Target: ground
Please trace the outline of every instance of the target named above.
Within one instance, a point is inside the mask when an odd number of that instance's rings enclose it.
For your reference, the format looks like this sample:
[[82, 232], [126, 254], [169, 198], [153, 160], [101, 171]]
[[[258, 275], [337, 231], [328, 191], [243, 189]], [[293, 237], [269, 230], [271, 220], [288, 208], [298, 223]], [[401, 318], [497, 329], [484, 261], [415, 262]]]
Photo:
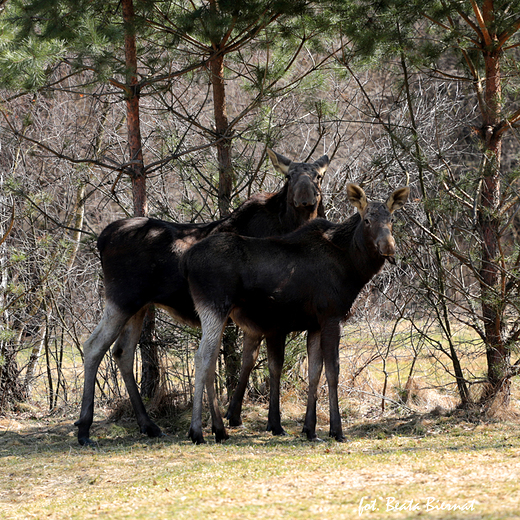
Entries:
[[283, 422], [289, 434], [284, 437], [274, 437], [263, 430], [267, 410], [262, 406], [247, 407], [244, 428], [230, 429], [231, 439], [220, 445], [214, 443], [210, 430], [206, 431], [207, 445], [195, 446], [186, 438], [182, 420], [173, 428], [164, 427], [168, 435], [160, 439], [149, 439], [139, 434], [133, 420], [126, 418], [115, 423], [97, 419], [92, 433], [98, 444], [95, 448], [82, 448], [76, 443], [73, 410], [49, 417], [27, 413], [0, 419], [0, 457], [3, 477], [0, 481], [0, 516], [9, 519], [35, 518], [78, 519], [95, 518], [164, 519], [247, 519], [252, 518], [283, 519], [402, 519], [406, 518], [459, 519], [503, 519], [520, 518], [520, 422], [513, 418], [490, 423], [457, 411], [447, 415], [389, 414], [347, 423], [345, 429], [347, 442], [340, 444], [328, 439], [325, 422], [320, 433], [325, 442], [310, 443], [300, 435], [301, 425], [296, 418], [289, 417]]

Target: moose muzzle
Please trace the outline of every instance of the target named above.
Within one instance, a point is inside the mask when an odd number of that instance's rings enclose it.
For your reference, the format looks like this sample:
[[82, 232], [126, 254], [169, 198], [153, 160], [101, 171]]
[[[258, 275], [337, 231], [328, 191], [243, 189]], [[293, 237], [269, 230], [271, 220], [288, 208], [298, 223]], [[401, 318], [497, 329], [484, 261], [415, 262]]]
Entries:
[[395, 264], [395, 259], [396, 247], [395, 240], [391, 233], [389, 229], [387, 229], [381, 233], [376, 242], [376, 246], [379, 253], [387, 259], [390, 263]]
[[298, 181], [294, 188], [294, 194], [293, 198], [294, 206], [298, 208], [302, 207], [312, 209], [317, 206], [318, 200], [318, 196], [317, 191], [314, 185], [311, 180], [308, 176], [302, 176]]

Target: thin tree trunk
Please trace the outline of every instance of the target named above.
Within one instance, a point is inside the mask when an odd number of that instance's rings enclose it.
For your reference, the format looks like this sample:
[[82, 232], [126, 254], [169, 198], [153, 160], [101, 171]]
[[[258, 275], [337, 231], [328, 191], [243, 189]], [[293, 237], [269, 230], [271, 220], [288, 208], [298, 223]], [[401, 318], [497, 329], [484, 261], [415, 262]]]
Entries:
[[144, 168], [140, 127], [140, 108], [139, 103], [140, 91], [137, 73], [137, 56], [134, 21], [135, 20], [133, 0], [122, 0], [123, 17], [126, 31], [125, 40], [125, 55], [127, 74], [126, 89], [128, 143], [130, 159], [128, 168], [132, 183], [132, 190], [134, 210], [134, 216], [139, 217], [146, 216], [148, 212], [146, 192], [146, 178]]
[[483, 398], [495, 397], [500, 393], [505, 405], [510, 402], [510, 381], [506, 376], [510, 361], [510, 353], [505, 344], [503, 334], [503, 300], [500, 288], [500, 273], [498, 264], [500, 231], [499, 211], [501, 184], [500, 174], [502, 141], [499, 126], [501, 122], [501, 80], [500, 63], [501, 51], [484, 52], [486, 73], [485, 106], [481, 136], [484, 148], [484, 159], [481, 198], [481, 210], [479, 214], [479, 224], [482, 242], [480, 278], [481, 278], [482, 309], [486, 342], [489, 387]]
[[[17, 361], [18, 346], [20, 343], [20, 333], [18, 337], [14, 336], [14, 330], [11, 338], [7, 333], [11, 327], [9, 311], [5, 309], [6, 305], [5, 297], [9, 281], [9, 274], [7, 268], [8, 251], [5, 242], [10, 231], [10, 226], [3, 227], [3, 222], [0, 221], [0, 329], [4, 330], [4, 335], [0, 337], [0, 412], [8, 409], [15, 402], [22, 398], [21, 386], [19, 380], [19, 371]], [[7, 208], [9, 204], [4, 189], [4, 175], [0, 170], [0, 202]], [[14, 219], [14, 209], [12, 218]]]
[[229, 214], [231, 210], [231, 198], [233, 186], [233, 169], [231, 155], [231, 135], [229, 135], [229, 124], [227, 114], [226, 96], [223, 65], [224, 61], [223, 55], [217, 55], [211, 62], [211, 79], [213, 94], [214, 115], [216, 132], [217, 136], [220, 140], [217, 144], [217, 155], [219, 174], [218, 201], [220, 216], [223, 217]]
[[[231, 200], [233, 185], [233, 170], [231, 154], [231, 138], [227, 114], [226, 97], [224, 74], [224, 55], [217, 55], [210, 64], [216, 134], [220, 140], [217, 144], [217, 156], [219, 172], [218, 203], [220, 217], [227, 216], [231, 211]], [[227, 393], [229, 397], [235, 388], [238, 381], [241, 363], [241, 358], [238, 347], [238, 330], [235, 326], [231, 325], [225, 328], [222, 344], [225, 367]]]
[[[130, 157], [130, 163], [129, 170], [132, 183], [132, 190], [134, 210], [134, 216], [139, 217], [147, 216], [148, 212], [146, 184], [146, 176], [144, 165], [140, 127], [139, 99], [140, 93], [137, 71], [137, 55], [135, 33], [135, 17], [133, 0], [122, 0], [123, 19], [125, 24], [125, 56], [127, 72], [127, 89], [126, 96], [128, 141]], [[155, 318], [155, 310], [151, 305], [147, 312], [140, 341], [140, 345], [142, 356], [141, 379], [141, 394], [147, 398], [153, 397], [159, 385], [159, 374], [157, 344], [153, 341]]]
[[150, 399], [155, 396], [160, 384], [160, 377], [159, 356], [156, 342], [154, 341], [155, 321], [155, 310], [153, 306], [149, 306], [143, 324], [143, 328], [140, 339], [141, 359], [142, 366], [141, 369], [141, 381], [140, 390], [142, 397]]
[[46, 319], [39, 327], [37, 336], [39, 339], [32, 349], [26, 370], [22, 390], [24, 400], [30, 399], [34, 382], [36, 370], [39, 361], [44, 347], [46, 343], [49, 328], [48, 325], [50, 321], [52, 312], [50, 305], [46, 312]]

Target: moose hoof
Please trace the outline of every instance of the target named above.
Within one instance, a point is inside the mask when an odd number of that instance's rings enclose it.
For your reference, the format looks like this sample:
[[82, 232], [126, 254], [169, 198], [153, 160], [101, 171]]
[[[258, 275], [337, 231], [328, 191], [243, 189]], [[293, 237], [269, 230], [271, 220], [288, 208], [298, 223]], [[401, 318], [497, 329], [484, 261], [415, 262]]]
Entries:
[[342, 443], [346, 441], [346, 440], [342, 433], [336, 433], [330, 432], [330, 437], [332, 437], [338, 442]]
[[234, 417], [230, 414], [226, 414], [225, 418], [228, 419], [230, 428], [231, 427], [238, 427], [242, 425], [243, 424], [242, 421], [241, 417]]
[[302, 434], [306, 435], [308, 441], [319, 441], [322, 440], [318, 438], [316, 434], [315, 429], [307, 428], [309, 427], [304, 426], [302, 430]]
[[152, 438], [156, 438], [160, 437], [165, 436], [160, 427], [158, 427], [155, 423], [151, 423], [151, 424], [145, 426], [141, 428], [141, 433], [145, 434], [149, 437]]
[[97, 444], [88, 437], [78, 437], [78, 441], [81, 446], [90, 447], [95, 447], [96, 445]]
[[311, 442], [320, 443], [324, 442], [323, 440], [316, 435], [316, 433], [312, 433], [312, 434], [308, 432], [302, 432], [305, 433], [308, 441]]
[[275, 436], [287, 436], [287, 432], [281, 427], [279, 428], [275, 428], [267, 429], [267, 431], [271, 431], [272, 435]]
[[287, 435], [281, 424], [278, 424], [274, 425], [269, 422], [268, 422], [266, 427], [266, 431], [270, 432], [275, 436], [280, 436]]
[[78, 419], [73, 425], [78, 427], [78, 435], [77, 433], [78, 443], [82, 446], [93, 446], [96, 444], [91, 440], [89, 436], [89, 429], [91, 428], [84, 425], [81, 419]]
[[205, 444], [205, 441], [203, 437], [202, 432], [196, 432], [190, 428], [188, 436], [192, 441], [195, 445]]
[[215, 433], [215, 437], [216, 443], [220, 443], [228, 439], [229, 439], [229, 435], [227, 434], [226, 430], [220, 430], [213, 432]]

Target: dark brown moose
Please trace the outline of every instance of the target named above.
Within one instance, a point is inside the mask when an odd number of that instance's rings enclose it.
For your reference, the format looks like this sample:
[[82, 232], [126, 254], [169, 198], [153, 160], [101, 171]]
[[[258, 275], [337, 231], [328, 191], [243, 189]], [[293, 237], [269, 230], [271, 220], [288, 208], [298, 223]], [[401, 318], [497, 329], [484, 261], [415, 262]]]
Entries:
[[[163, 308], [178, 320], [194, 325], [200, 325], [185, 279], [179, 271], [179, 258], [184, 251], [208, 235], [223, 232], [232, 232], [247, 236], [264, 237], [283, 234], [293, 231], [308, 221], [324, 214], [321, 195], [321, 179], [329, 164], [328, 156], [324, 156], [313, 163], [296, 163], [275, 152], [267, 150], [276, 169], [288, 178], [281, 191], [276, 193], [261, 193], [252, 197], [229, 216], [221, 220], [207, 224], [177, 224], [149, 218], [134, 218], [116, 221], [108, 225], [100, 235], [97, 244], [100, 252], [105, 283], [106, 303], [103, 318], [84, 345], [84, 386], [80, 417], [75, 424], [78, 428], [78, 442], [83, 445], [91, 443], [89, 433], [93, 418], [95, 380], [100, 362], [110, 347], [115, 342], [112, 352], [128, 391], [141, 432], [153, 437], [162, 435], [161, 430], [148, 416], [140, 396], [133, 372], [134, 352], [139, 339], [147, 306], [152, 303]], [[246, 357], [254, 356], [261, 339], [256, 335], [251, 339], [245, 334]]]
[[304, 430], [309, 440], [316, 439], [316, 406], [318, 385], [324, 363], [329, 391], [330, 435], [340, 442], [344, 440], [338, 403], [339, 349], [340, 327], [360, 291], [383, 266], [386, 260], [394, 261], [395, 243], [392, 233], [392, 213], [404, 205], [409, 195], [409, 187], [401, 188], [392, 193], [386, 203], [368, 202], [363, 189], [350, 183], [347, 187], [348, 199], [359, 211], [344, 223], [336, 224], [318, 218], [285, 237], [257, 239], [230, 234], [220, 234], [206, 238], [187, 251], [181, 261], [181, 268], [188, 279], [191, 293], [202, 325], [202, 339], [195, 357], [196, 376], [193, 410], [189, 436], [197, 444], [204, 442], [202, 428], [202, 399], [205, 385], [211, 412], [213, 429], [217, 442], [228, 438], [216, 399], [214, 383], [215, 366], [224, 326], [229, 317], [250, 335], [281, 338], [291, 331], [308, 330], [309, 390]]

